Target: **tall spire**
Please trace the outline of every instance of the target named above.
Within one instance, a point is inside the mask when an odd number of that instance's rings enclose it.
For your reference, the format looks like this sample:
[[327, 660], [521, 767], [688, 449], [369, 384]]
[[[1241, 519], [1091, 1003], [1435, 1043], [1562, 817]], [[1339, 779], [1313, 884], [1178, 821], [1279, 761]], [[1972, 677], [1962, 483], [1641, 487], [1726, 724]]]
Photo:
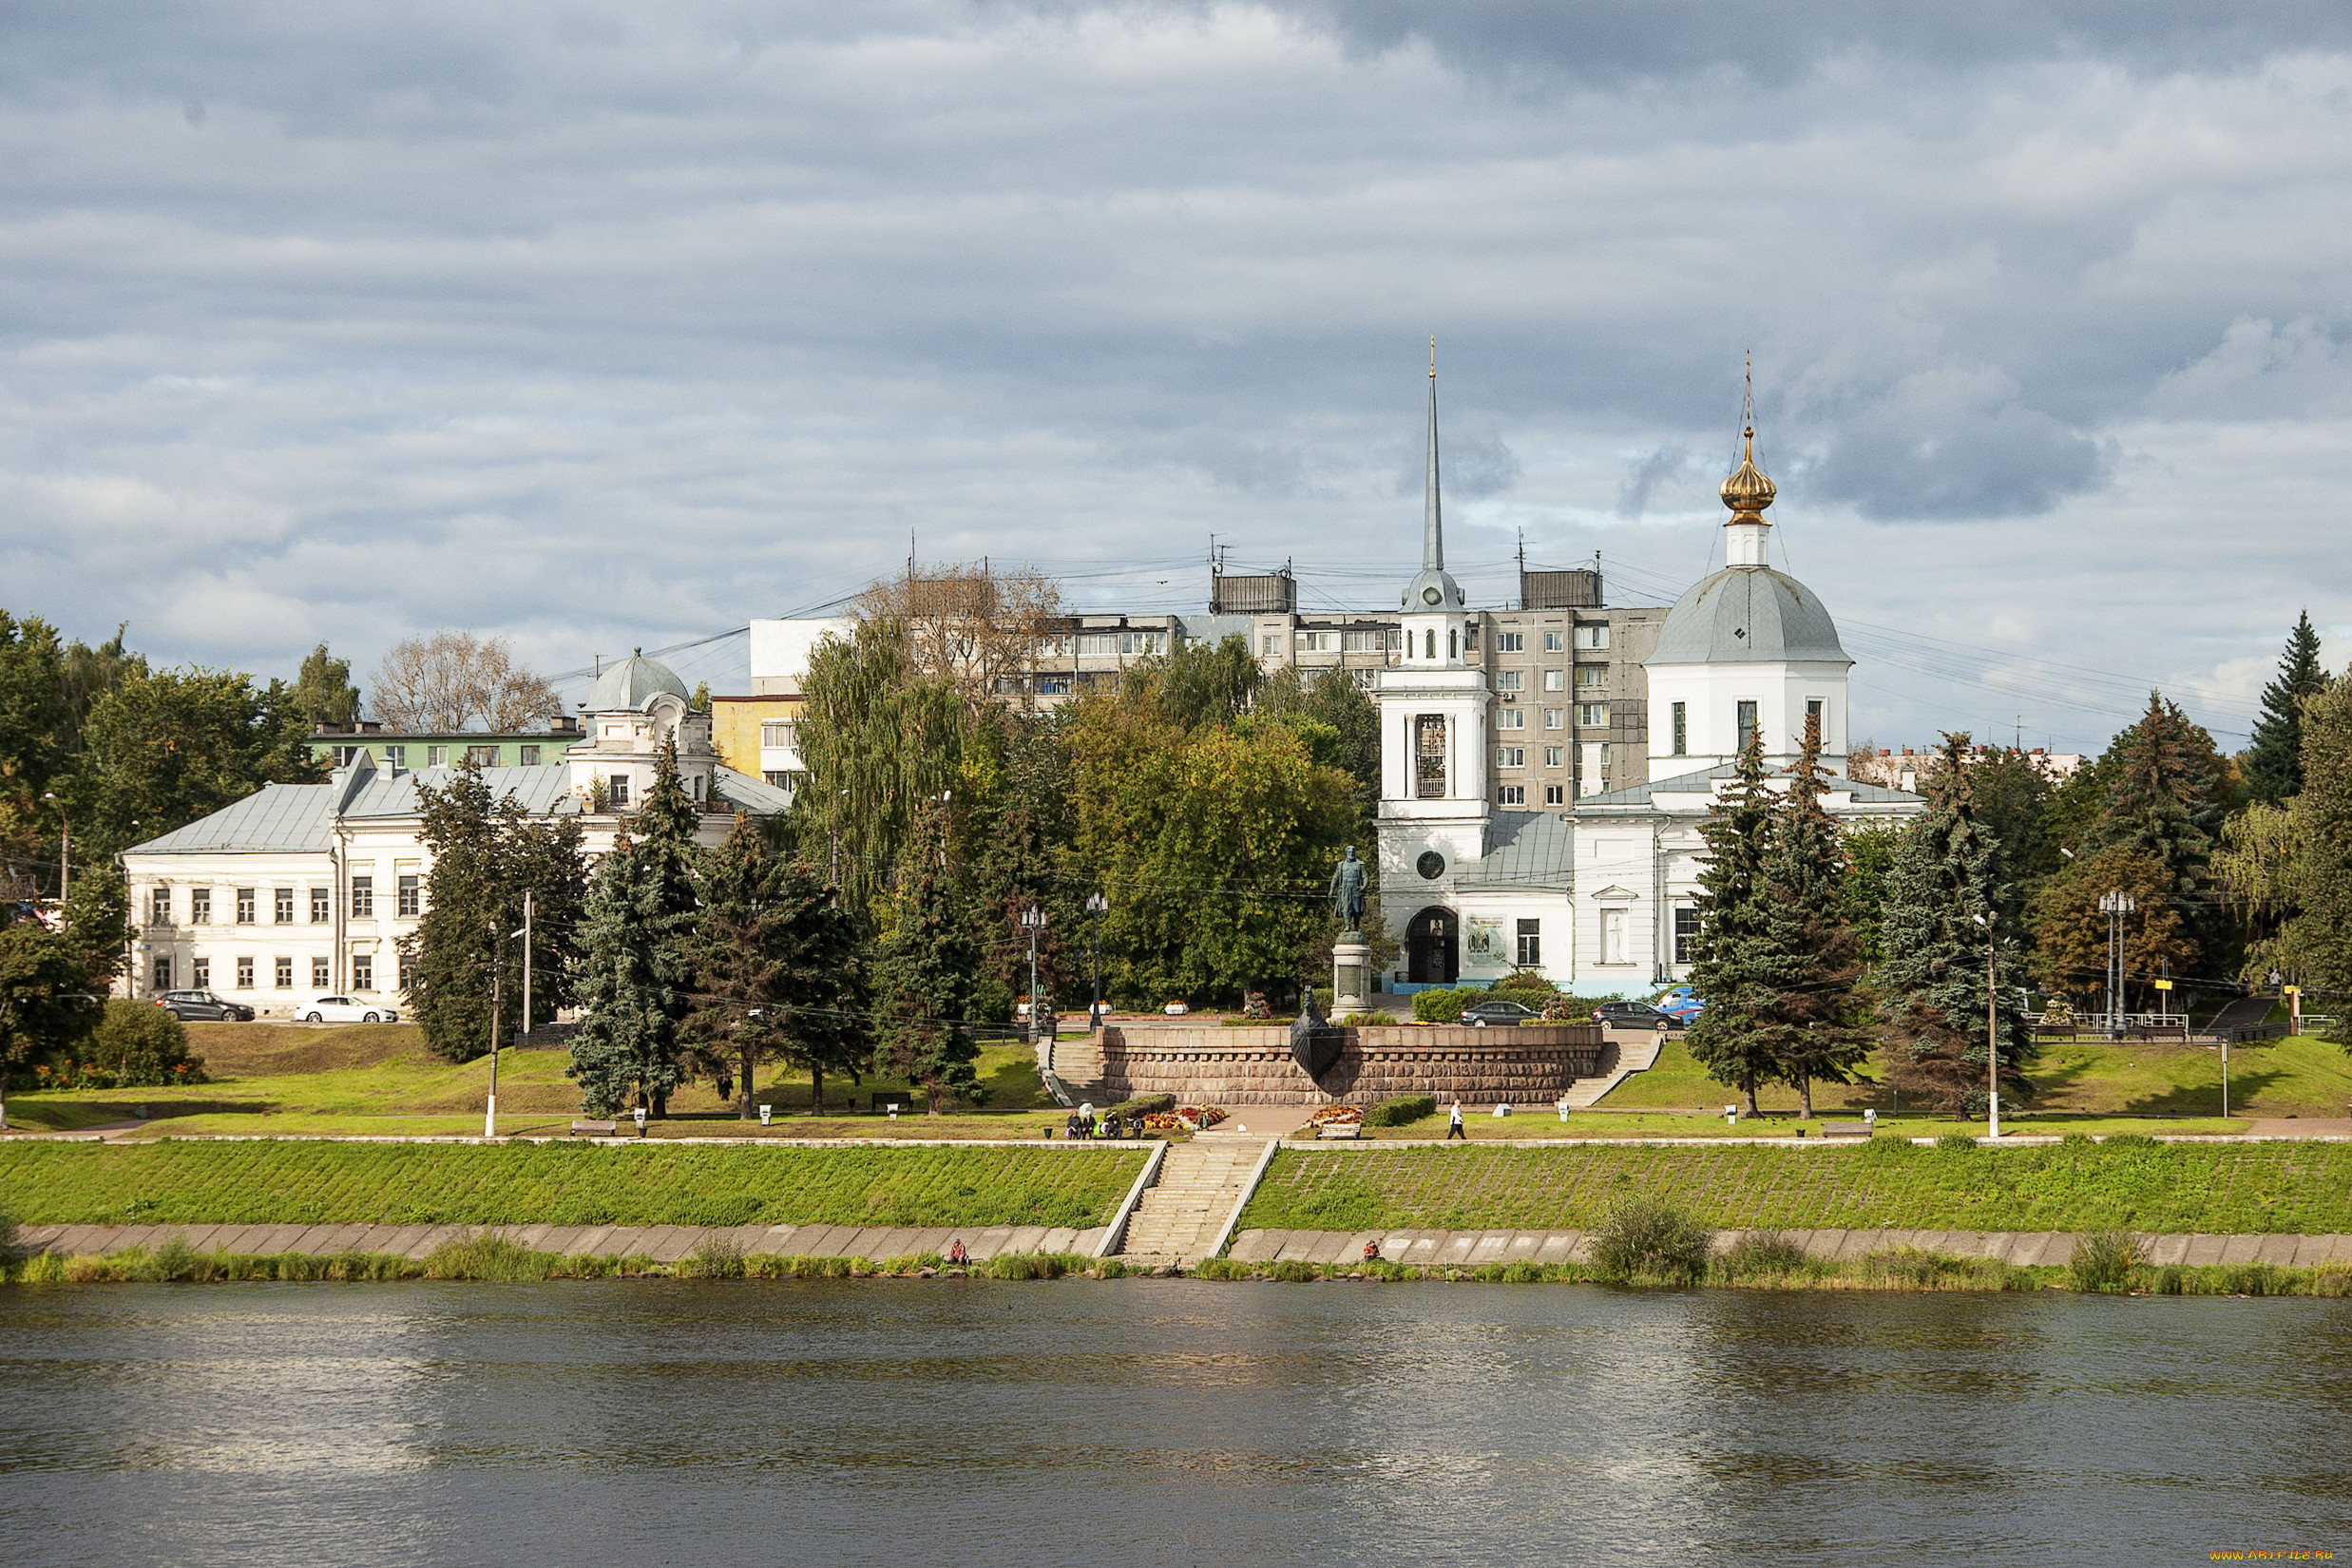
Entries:
[[1444, 568], [1441, 506], [1436, 368], [1435, 361], [1436, 340], [1433, 335], [1430, 339], [1429, 393], [1425, 520], [1424, 570], [1440, 570]]

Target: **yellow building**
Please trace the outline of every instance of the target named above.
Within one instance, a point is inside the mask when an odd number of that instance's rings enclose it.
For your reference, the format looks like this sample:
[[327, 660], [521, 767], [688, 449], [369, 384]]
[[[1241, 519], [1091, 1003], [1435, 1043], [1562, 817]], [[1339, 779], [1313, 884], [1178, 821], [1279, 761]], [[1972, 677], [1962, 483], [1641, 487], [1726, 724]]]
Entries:
[[779, 788], [792, 789], [801, 769], [796, 730], [804, 700], [798, 696], [716, 696], [712, 698], [713, 743], [725, 765]]

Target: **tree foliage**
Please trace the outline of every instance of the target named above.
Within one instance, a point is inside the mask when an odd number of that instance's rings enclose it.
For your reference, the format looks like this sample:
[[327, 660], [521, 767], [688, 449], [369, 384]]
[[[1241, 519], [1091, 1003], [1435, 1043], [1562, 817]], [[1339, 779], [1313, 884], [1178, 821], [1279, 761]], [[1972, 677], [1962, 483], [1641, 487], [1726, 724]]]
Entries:
[[267, 783], [316, 782], [323, 774], [307, 748], [308, 727], [278, 680], [258, 690], [247, 676], [188, 668], [131, 676], [94, 701], [83, 732], [84, 749], [76, 760], [67, 791], [76, 842], [88, 859], [99, 859], [184, 825], [249, 795]]
[[2303, 830], [2298, 838], [2293, 881], [2298, 908], [2290, 929], [2306, 985], [2322, 1008], [2336, 1018], [2331, 1038], [2352, 1046], [2352, 679], [2340, 679], [2329, 690], [2308, 700], [2304, 707], [2304, 782], [2296, 814]]
[[2276, 677], [2262, 692], [2260, 717], [2254, 728], [2243, 769], [2248, 794], [2255, 800], [2275, 806], [2300, 794], [2304, 783], [2302, 704], [2328, 689], [2328, 678], [2321, 660], [2321, 640], [2304, 610], [2290, 633]]
[[880, 628], [900, 640], [910, 675], [941, 683], [957, 695], [968, 717], [977, 719], [1008, 698], [1026, 702], [1026, 678], [1038, 652], [1060, 629], [1060, 589], [1053, 580], [1032, 570], [1001, 571], [983, 564], [915, 568], [870, 586], [857, 603], [861, 622]]
[[1802, 747], [1777, 808], [1762, 863], [1763, 943], [1773, 977], [1773, 998], [1758, 1022], [1760, 1041], [1772, 1064], [1772, 1076], [1798, 1088], [1803, 1115], [1811, 1116], [1811, 1089], [1815, 1082], [1848, 1083], [1874, 1048], [1858, 988], [1864, 974], [1860, 938], [1846, 908], [1847, 855], [1838, 828], [1822, 803], [1827, 779], [1820, 766], [1820, 717], [1808, 713]]
[[517, 661], [507, 640], [446, 629], [397, 643], [385, 656], [374, 679], [373, 708], [377, 717], [393, 731], [415, 734], [456, 733], [476, 729], [501, 734], [537, 728], [563, 710], [560, 697], [546, 680]]
[[979, 1054], [968, 1023], [979, 952], [947, 860], [947, 808], [937, 802], [921, 802], [914, 811], [907, 854], [900, 861], [889, 907], [889, 927], [875, 969], [876, 1070], [901, 1076], [926, 1091], [930, 1113], [937, 1116], [948, 1097], [976, 1101], [983, 1097], [973, 1063]]
[[2167, 894], [2169, 881], [2163, 867], [2142, 851], [2117, 845], [2098, 851], [2045, 883], [2033, 901], [2029, 915], [2036, 939], [2032, 972], [2049, 989], [2110, 1005], [2104, 994], [2108, 972], [2110, 921], [2100, 906], [2100, 898], [2116, 890], [2131, 896], [2136, 908], [2122, 923], [2126, 988], [2119, 1010], [2133, 1010], [2131, 987], [2138, 986], [2144, 1004], [2155, 977], [2187, 975], [2195, 953], [2194, 938], [2178, 904]]
[[1693, 991], [1706, 1004], [1688, 1033], [1687, 1047], [1711, 1079], [1740, 1090], [1752, 1115], [1757, 1085], [1773, 1080], [1774, 1064], [1769, 1028], [1775, 997], [1788, 977], [1783, 957], [1773, 947], [1768, 915], [1766, 868], [1776, 808], [1763, 756], [1761, 732], [1752, 732], [1735, 761], [1732, 779], [1710, 804], [1708, 820], [1700, 829], [1704, 844], [1691, 980]]
[[941, 679], [918, 676], [908, 652], [908, 634], [893, 621], [862, 621], [846, 640], [827, 635], [812, 652], [799, 736], [807, 779], [801, 793], [803, 846], [813, 860], [821, 855], [854, 907], [865, 910], [888, 889], [918, 802], [937, 800], [955, 787], [960, 777], [970, 714], [956, 688]]
[[583, 1113], [603, 1118], [615, 1115], [633, 1099], [650, 1110], [661, 1107], [685, 1078], [678, 1033], [679, 994], [664, 974], [663, 944], [675, 937], [660, 881], [624, 832], [600, 864], [585, 903], [571, 986], [583, 1010], [565, 1074], [580, 1083]]
[[290, 695], [290, 703], [300, 717], [313, 726], [324, 724], [338, 729], [349, 729], [358, 717], [362, 694], [350, 680], [351, 661], [333, 658], [323, 641], [304, 659]]

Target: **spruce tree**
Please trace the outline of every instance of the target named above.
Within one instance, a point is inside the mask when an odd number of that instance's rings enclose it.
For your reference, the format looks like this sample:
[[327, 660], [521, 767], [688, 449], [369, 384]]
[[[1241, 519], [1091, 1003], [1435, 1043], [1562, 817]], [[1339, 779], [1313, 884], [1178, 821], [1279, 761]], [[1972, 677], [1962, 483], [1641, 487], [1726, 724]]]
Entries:
[[[675, 741], [666, 739], [656, 756], [654, 781], [630, 819], [631, 838], [647, 885], [645, 913], [657, 973], [672, 996], [669, 1015], [674, 1025], [682, 1018], [693, 979], [692, 945], [698, 905], [696, 878], [699, 813], [679, 777]], [[650, 1090], [649, 1113], [656, 1118], [666, 1117], [668, 1095], [679, 1080], [674, 1077]]]
[[2165, 896], [2188, 920], [2199, 952], [2190, 965], [2219, 966], [2224, 923], [2210, 889], [2210, 863], [2220, 814], [2214, 808], [2211, 771], [2221, 763], [2207, 734], [2158, 694], [2152, 693], [2148, 710], [2123, 739], [2110, 799], [2091, 840], [2093, 850], [2122, 849], [2162, 867]]
[[1997, 1018], [2002, 1083], [2017, 1093], [2027, 1087], [2020, 1069], [2036, 1054], [2030, 1023], [2018, 1001], [2017, 953], [1999, 914], [2010, 900], [1998, 875], [1998, 847], [1978, 820], [1966, 755], [1968, 735], [1945, 735], [1939, 765], [1923, 780], [1930, 811], [1915, 821], [1887, 875], [1881, 938], [1884, 955], [1879, 968], [1887, 1077], [1899, 1091], [1971, 1116], [1982, 1111], [1988, 1087], [1988, 943], [2000, 967]]
[[2306, 705], [2303, 712], [2304, 784], [2294, 809], [2296, 837], [2294, 873], [2299, 908], [2289, 927], [2294, 948], [2303, 956], [2305, 1010], [2323, 1011], [2336, 1018], [2329, 1039], [2352, 1047], [2352, 679], [2341, 679]]
[[1827, 780], [1820, 765], [1819, 717], [1808, 713], [1802, 749], [1768, 838], [1760, 871], [1764, 954], [1776, 995], [1758, 1023], [1759, 1039], [1773, 1061], [1773, 1075], [1799, 1089], [1802, 1116], [1812, 1116], [1811, 1087], [1815, 1080], [1845, 1084], [1870, 1054], [1874, 1043], [1857, 990], [1862, 976], [1861, 939], [1846, 907], [1847, 855], [1839, 831], [1821, 802]]
[[739, 813], [726, 842], [700, 856], [698, 879], [702, 907], [689, 951], [696, 978], [683, 1026], [685, 1036], [709, 1057], [717, 1074], [736, 1080], [739, 1119], [755, 1118], [755, 1071], [762, 1062], [784, 1061], [812, 1073], [812, 1113], [821, 1110], [824, 1074], [854, 1071], [864, 1059], [864, 1024], [857, 995], [858, 951], [854, 924], [814, 867], [777, 855], [760, 828]]
[[2279, 664], [2279, 674], [2262, 692], [2261, 716], [2255, 726], [2243, 768], [2248, 791], [2254, 800], [2276, 804], [2299, 794], [2304, 785], [2302, 703], [2328, 689], [2328, 677], [2320, 660], [2321, 641], [2304, 611], [2300, 614]]
[[565, 1074], [580, 1083], [585, 1115], [612, 1117], [636, 1094], [649, 1108], [661, 1102], [683, 1080], [677, 1038], [678, 995], [662, 975], [659, 946], [660, 885], [652, 863], [639, 854], [624, 831], [602, 860], [587, 898], [571, 987], [583, 1010]]
[[1732, 781], [1709, 807], [1709, 818], [1700, 831], [1706, 844], [1690, 984], [1706, 1005], [1689, 1030], [1687, 1047], [1711, 1079], [1742, 1091], [1750, 1114], [1756, 1112], [1756, 1084], [1773, 1078], [1775, 1063], [1769, 1025], [1784, 967], [1769, 934], [1763, 887], [1776, 804], [1767, 777], [1760, 730], [1752, 733], [1735, 762]]
[[982, 956], [945, 865], [947, 837], [945, 809], [935, 801], [917, 804], [900, 860], [890, 908], [891, 927], [876, 970], [877, 1070], [903, 1076], [927, 1091], [931, 1115], [941, 1114], [943, 1096], [953, 1095], [975, 1101], [984, 1097], [973, 1064], [978, 1053], [967, 1022], [973, 985]]

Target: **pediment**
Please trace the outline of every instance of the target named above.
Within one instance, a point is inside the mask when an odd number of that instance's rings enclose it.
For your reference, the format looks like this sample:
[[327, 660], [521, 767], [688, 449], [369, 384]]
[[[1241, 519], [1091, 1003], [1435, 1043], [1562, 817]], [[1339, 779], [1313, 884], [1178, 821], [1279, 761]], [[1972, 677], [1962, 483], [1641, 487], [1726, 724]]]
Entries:
[[1619, 885], [1611, 885], [1589, 895], [1593, 902], [1633, 902], [1638, 900], [1639, 894]]

